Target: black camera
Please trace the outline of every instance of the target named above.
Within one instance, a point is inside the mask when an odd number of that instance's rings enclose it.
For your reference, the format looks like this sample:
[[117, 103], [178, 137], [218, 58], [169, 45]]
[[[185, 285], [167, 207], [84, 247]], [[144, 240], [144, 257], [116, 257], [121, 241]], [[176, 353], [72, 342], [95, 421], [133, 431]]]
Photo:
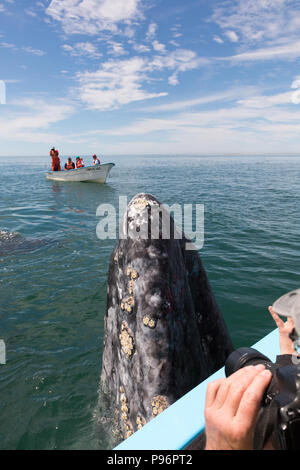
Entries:
[[281, 365], [272, 363], [269, 358], [252, 348], [239, 348], [230, 355], [227, 360], [225, 366], [225, 373], [227, 377], [245, 366], [262, 364], [272, 372], [272, 378], [262, 401], [257, 421], [254, 440], [254, 450], [263, 449], [268, 442], [271, 442], [273, 448], [279, 450], [300, 450], [300, 365], [291, 363], [287, 365]]

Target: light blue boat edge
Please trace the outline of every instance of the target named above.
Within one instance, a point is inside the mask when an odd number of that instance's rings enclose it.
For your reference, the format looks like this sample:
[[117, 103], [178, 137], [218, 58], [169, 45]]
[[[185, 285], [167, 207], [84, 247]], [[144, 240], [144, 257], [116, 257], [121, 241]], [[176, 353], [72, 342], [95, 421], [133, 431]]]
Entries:
[[[222, 368], [192, 390], [176, 402], [166, 410], [148, 423], [140, 430], [117, 446], [114, 450], [120, 451], [124, 450], [181, 450], [185, 448], [203, 431], [205, 426], [204, 413], [206, 390], [208, 383], [214, 380], [224, 377], [224, 368]], [[277, 328], [253, 346], [253, 347], [270, 358], [271, 361], [276, 361], [276, 356], [280, 354], [279, 343], [279, 333]]]

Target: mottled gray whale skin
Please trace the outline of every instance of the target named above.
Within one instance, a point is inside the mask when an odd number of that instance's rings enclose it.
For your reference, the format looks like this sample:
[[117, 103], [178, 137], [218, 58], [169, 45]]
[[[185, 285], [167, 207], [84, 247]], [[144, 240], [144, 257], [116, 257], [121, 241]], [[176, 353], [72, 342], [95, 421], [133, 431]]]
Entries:
[[135, 231], [139, 232], [146, 220], [150, 221], [152, 208], [161, 205], [152, 195], [142, 193], [135, 196], [128, 206], [120, 233], [124, 235], [126, 227], [129, 229], [127, 239], [120, 239], [111, 257], [108, 279], [107, 312], [105, 318], [104, 343], [101, 378], [102, 389], [110, 395], [114, 402], [116, 419], [123, 438], [127, 438], [133, 433], [221, 367], [232, 350], [232, 344], [226, 327], [209, 284], [206, 274], [197, 251], [186, 251], [185, 246], [187, 238], [174, 239], [174, 222], [171, 217], [171, 238], [154, 240], [130, 236]]
[[5, 256], [15, 252], [21, 252], [32, 251], [39, 248], [45, 244], [49, 243], [49, 241], [30, 238], [26, 238], [17, 232], [9, 232], [4, 230], [0, 230], [0, 256]]

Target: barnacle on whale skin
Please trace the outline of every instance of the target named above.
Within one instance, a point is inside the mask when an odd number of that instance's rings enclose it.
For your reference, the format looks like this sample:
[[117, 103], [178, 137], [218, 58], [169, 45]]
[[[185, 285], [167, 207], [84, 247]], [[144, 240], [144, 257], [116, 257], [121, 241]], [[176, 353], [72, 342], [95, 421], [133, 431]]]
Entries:
[[138, 430], [142, 428], [146, 423], [146, 421], [144, 417], [138, 415], [136, 420], [137, 426], [137, 428]]
[[154, 329], [156, 327], [156, 323], [157, 323], [155, 319], [151, 319], [149, 316], [145, 316], [143, 319], [143, 324], [151, 329]]
[[131, 273], [131, 278], [134, 280], [138, 278], [138, 274], [137, 270], [132, 270]]
[[130, 297], [123, 299], [121, 303], [121, 309], [127, 311], [129, 313], [131, 313], [134, 305], [135, 304], [134, 299], [131, 295]]
[[156, 325], [156, 321], [153, 319], [151, 319], [148, 324], [149, 328], [153, 329], [153, 327], [154, 329]]
[[129, 410], [127, 404], [125, 403], [123, 403], [121, 407], [121, 410], [122, 412], [127, 414]]
[[145, 209], [148, 205], [149, 207], [149, 203], [146, 198], [137, 198], [133, 203], [135, 209], [140, 211]]
[[122, 323], [121, 330], [121, 334], [120, 332], [119, 338], [121, 345], [123, 353], [130, 357], [133, 355], [134, 351], [134, 343], [133, 334], [129, 328], [127, 322], [123, 321]]
[[132, 278], [129, 282], [129, 286], [128, 291], [131, 296], [133, 295], [134, 280], [133, 282]]
[[127, 267], [126, 271], [126, 275], [129, 276], [131, 275], [131, 268], [129, 267]]
[[134, 432], [130, 429], [126, 432], [125, 437], [127, 440], [133, 433]]
[[154, 397], [153, 397], [151, 402], [152, 408], [152, 412], [153, 416], [156, 416], [166, 409], [167, 409], [169, 405], [168, 401], [166, 397], [161, 395], [159, 395]]

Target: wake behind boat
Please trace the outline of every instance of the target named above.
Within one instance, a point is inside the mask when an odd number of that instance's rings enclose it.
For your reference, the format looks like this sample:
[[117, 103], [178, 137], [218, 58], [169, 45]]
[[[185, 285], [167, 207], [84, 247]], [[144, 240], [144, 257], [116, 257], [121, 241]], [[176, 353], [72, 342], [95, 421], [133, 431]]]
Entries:
[[84, 167], [70, 170], [56, 171], [47, 172], [45, 177], [49, 180], [68, 182], [84, 182], [105, 183], [110, 171], [115, 165], [114, 163], [106, 163], [104, 164]]

